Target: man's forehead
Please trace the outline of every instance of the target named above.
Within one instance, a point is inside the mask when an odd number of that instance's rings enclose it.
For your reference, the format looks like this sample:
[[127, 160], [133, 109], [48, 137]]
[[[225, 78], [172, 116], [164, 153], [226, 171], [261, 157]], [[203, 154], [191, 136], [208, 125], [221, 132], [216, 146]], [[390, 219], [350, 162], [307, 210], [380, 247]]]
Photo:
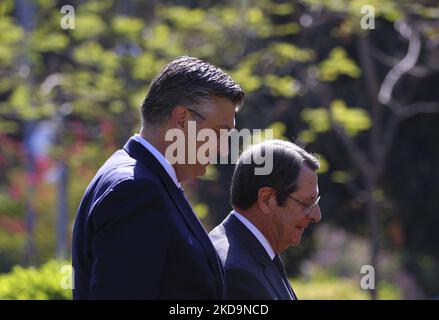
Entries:
[[317, 173], [313, 170], [305, 165], [301, 168], [298, 179], [297, 184], [297, 193], [300, 193], [308, 197], [315, 197], [317, 196], [319, 192], [318, 183]]
[[217, 103], [213, 109], [212, 107], [211, 116], [212, 122], [220, 129], [227, 129], [229, 130], [235, 128], [236, 123], [234, 105], [230, 101], [225, 98], [215, 98], [218, 100], [215, 100]]

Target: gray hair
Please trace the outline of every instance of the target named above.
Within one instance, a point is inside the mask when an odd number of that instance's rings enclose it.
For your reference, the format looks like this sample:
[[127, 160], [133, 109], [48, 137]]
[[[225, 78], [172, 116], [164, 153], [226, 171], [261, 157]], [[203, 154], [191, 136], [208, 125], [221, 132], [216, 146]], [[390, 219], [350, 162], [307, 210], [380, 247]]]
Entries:
[[155, 78], [150, 85], [149, 90], [142, 103], [141, 108], [142, 119], [144, 123], [153, 124], [160, 124], [167, 120], [175, 107], [179, 105], [183, 105], [198, 108], [203, 105], [208, 108], [208, 101], [213, 97], [222, 97], [226, 98], [236, 105], [238, 110], [242, 106], [244, 98], [244, 93], [238, 84], [233, 81], [230, 76], [217, 67], [199, 59], [192, 57], [184, 56], [176, 59], [167, 64]]
[[[278, 140], [268, 140], [252, 146], [242, 153], [236, 164], [232, 180], [230, 192], [231, 205], [235, 208], [245, 210], [251, 207], [257, 200], [259, 189], [263, 187], [270, 187], [276, 190], [277, 194], [277, 202], [279, 206], [284, 206], [287, 196], [297, 189], [297, 181], [300, 171], [304, 165], [308, 166], [312, 170], [317, 171], [320, 165], [319, 161], [317, 157], [307, 152], [297, 145], [291, 142]], [[270, 151], [273, 164], [271, 172], [266, 175], [255, 175], [255, 168], [260, 165], [253, 160], [260, 155], [268, 153]]]

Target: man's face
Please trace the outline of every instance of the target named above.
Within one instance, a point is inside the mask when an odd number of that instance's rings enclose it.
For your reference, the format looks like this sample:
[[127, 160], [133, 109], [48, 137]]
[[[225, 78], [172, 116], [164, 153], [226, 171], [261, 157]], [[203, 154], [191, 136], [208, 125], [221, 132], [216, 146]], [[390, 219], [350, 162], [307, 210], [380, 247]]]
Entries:
[[[214, 97], [209, 101], [210, 106], [209, 111], [201, 113], [201, 111], [197, 114], [193, 114], [192, 120], [196, 120], [196, 130], [197, 134], [204, 129], [212, 130], [215, 135], [215, 144], [216, 148], [212, 149], [208, 148], [199, 151], [200, 147], [207, 142], [207, 137], [205, 141], [196, 141], [196, 164], [188, 164], [187, 169], [187, 174], [192, 177], [205, 175], [207, 164], [200, 163], [197, 155], [203, 152], [208, 159], [220, 153], [221, 134], [226, 130], [232, 130], [235, 126], [235, 111], [236, 105], [227, 99], [222, 97]], [[192, 151], [187, 148], [188, 153]]]
[[[297, 190], [289, 195], [295, 199], [288, 197], [283, 207], [278, 205], [276, 210], [275, 210], [271, 219], [271, 224], [275, 231], [276, 242], [280, 251], [283, 251], [291, 245], [296, 246], [300, 244], [303, 232], [310, 222], [318, 222], [321, 218], [321, 213], [318, 204], [309, 209], [304, 206], [315, 202], [318, 196], [319, 191], [317, 174], [311, 169], [304, 165], [299, 173], [298, 182], [298, 186]], [[304, 204], [299, 203], [298, 201], [302, 202]]]

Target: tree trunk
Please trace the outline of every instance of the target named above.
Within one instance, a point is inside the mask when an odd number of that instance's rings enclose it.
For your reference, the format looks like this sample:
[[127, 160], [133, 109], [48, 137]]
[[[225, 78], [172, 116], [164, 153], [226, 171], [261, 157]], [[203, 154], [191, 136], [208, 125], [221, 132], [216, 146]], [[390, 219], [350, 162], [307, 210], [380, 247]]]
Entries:
[[[26, 209], [25, 220], [27, 235], [26, 244], [24, 250], [24, 264], [27, 265], [34, 263], [34, 259], [36, 255], [36, 249], [34, 235], [34, 229], [36, 222], [36, 215], [33, 202], [35, 190], [35, 158], [31, 151], [31, 138], [38, 121], [33, 120], [27, 120], [24, 124], [24, 145], [26, 161], [26, 173], [27, 181], [25, 207]], [[16, 0], [16, 15], [19, 25], [24, 29], [25, 35], [22, 42], [23, 50], [22, 52], [28, 52], [27, 47], [27, 38], [32, 29], [33, 29], [35, 8], [30, 1], [22, 0]], [[25, 53], [17, 58], [17, 64], [22, 68], [27, 68], [32, 71], [32, 69], [28, 58]], [[30, 74], [25, 81], [25, 85], [29, 86], [29, 92], [34, 85]]]
[[375, 199], [373, 194], [374, 186], [373, 184], [368, 187], [367, 213], [369, 225], [370, 248], [370, 258], [371, 264], [374, 269], [374, 274], [375, 276], [374, 281], [374, 289], [370, 289], [370, 295], [373, 300], [376, 300], [378, 296], [379, 272], [378, 258], [379, 250], [379, 205]]
[[58, 215], [57, 232], [57, 236], [56, 257], [63, 260], [67, 258], [67, 240], [68, 218], [68, 204], [67, 197], [68, 175], [68, 169], [66, 164], [64, 160], [60, 160], [59, 164], [58, 185]]

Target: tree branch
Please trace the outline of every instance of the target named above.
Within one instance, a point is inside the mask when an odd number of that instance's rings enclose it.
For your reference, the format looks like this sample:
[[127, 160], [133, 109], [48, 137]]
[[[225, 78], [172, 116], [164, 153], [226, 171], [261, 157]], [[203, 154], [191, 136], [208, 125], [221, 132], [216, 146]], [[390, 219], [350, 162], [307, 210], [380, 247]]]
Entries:
[[[381, 64], [390, 68], [394, 68], [396, 64], [398, 64], [400, 60], [388, 55], [382, 51], [377, 47], [371, 44], [370, 46], [371, 48], [370, 52], [372, 57]], [[407, 74], [418, 78], [425, 77], [433, 73], [431, 69], [434, 69], [430, 66], [422, 66], [416, 65], [418, 66], [414, 66], [411, 70], [407, 71]]]
[[355, 141], [347, 136], [343, 128], [339, 125], [335, 123], [331, 120], [331, 125], [334, 131], [340, 139], [347, 151], [349, 156], [354, 164], [360, 171], [364, 179], [367, 180], [373, 176], [372, 169], [371, 171], [371, 166], [364, 154], [355, 142]]
[[320, 99], [322, 103], [320, 103], [328, 109], [330, 124], [336, 134], [340, 139], [347, 151], [349, 157], [354, 165], [360, 172], [363, 178], [367, 181], [372, 175], [372, 168], [365, 155], [355, 142], [355, 140], [347, 136], [344, 128], [335, 122], [331, 113], [330, 106], [333, 100], [331, 89], [328, 84], [318, 81], [308, 75], [304, 77], [304, 84], [308, 90], [315, 93]]
[[381, 158], [377, 167], [377, 176], [380, 176], [384, 169], [385, 161], [389, 152], [398, 128], [398, 126], [401, 121], [422, 113], [439, 113], [439, 103], [435, 102], [418, 102], [405, 107], [400, 107], [396, 108], [389, 121], [386, 127], [383, 139], [383, 153], [381, 154]]
[[418, 114], [423, 113], [438, 113], [439, 111], [439, 103], [435, 102], [419, 102], [415, 103], [405, 107], [398, 110], [398, 116], [400, 120], [403, 120], [411, 117]]
[[416, 64], [419, 58], [421, 49], [421, 41], [418, 32], [413, 28], [411, 28], [407, 22], [401, 22], [397, 29], [400, 34], [409, 41], [409, 44], [406, 56], [398, 63], [392, 68], [386, 76], [382, 84], [378, 95], [378, 99], [382, 105], [390, 105], [392, 102], [393, 98], [392, 98], [395, 85], [402, 77], [405, 74], [413, 68]]

